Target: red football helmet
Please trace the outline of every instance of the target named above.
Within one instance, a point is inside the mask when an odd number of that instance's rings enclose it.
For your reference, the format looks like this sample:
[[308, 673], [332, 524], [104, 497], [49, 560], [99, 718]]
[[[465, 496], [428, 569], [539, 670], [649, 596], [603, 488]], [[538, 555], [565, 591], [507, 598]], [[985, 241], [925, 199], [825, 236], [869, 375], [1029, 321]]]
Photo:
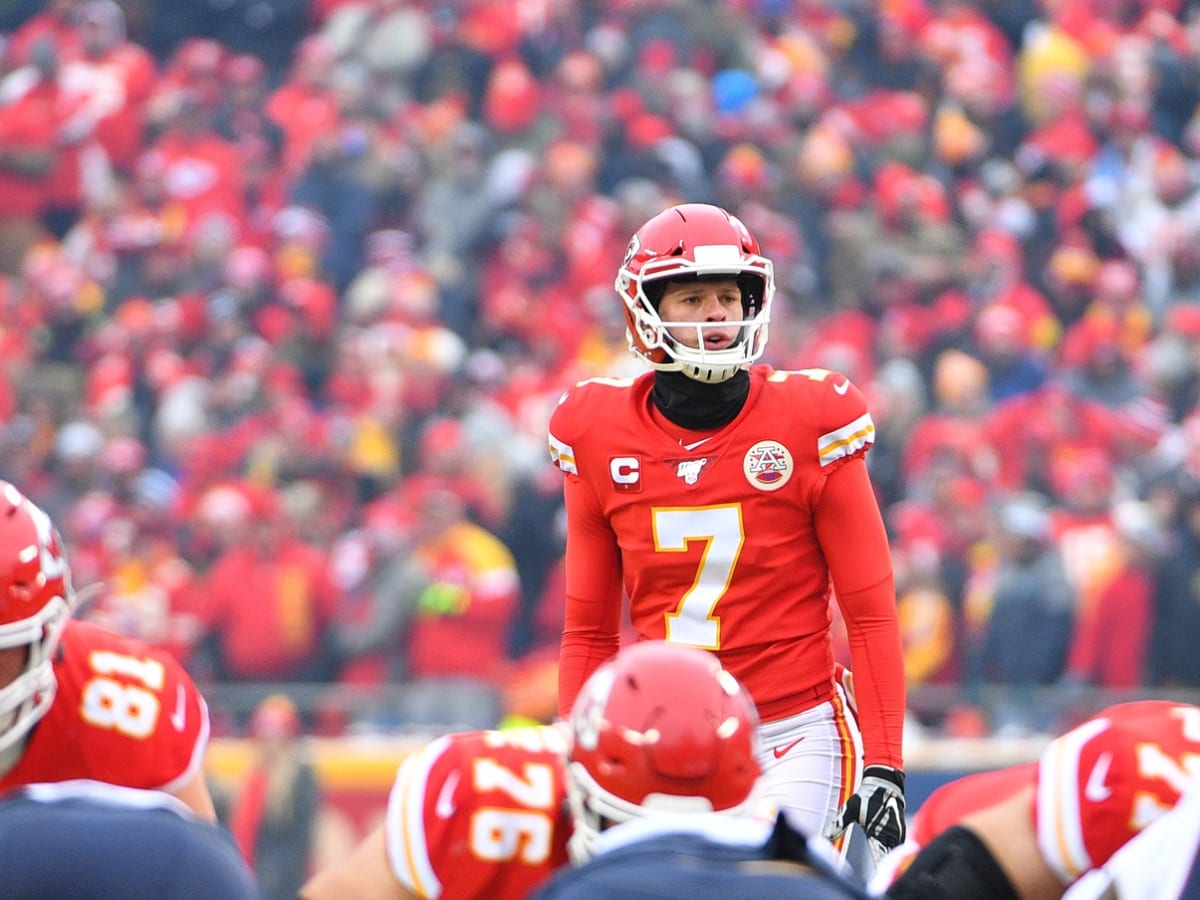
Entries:
[[0, 751], [7, 750], [18, 742], [48, 710], [57, 688], [52, 666], [52, 656], [74, 603], [69, 569], [60, 537], [47, 514], [22, 495], [13, 484], [0, 481], [0, 650], [16, 647], [29, 647], [22, 672], [8, 684], [0, 686]]
[[649, 814], [711, 812], [745, 815], [757, 807], [755, 787], [761, 771], [758, 759], [757, 712], [747, 692], [712, 653], [699, 648], [647, 640], [628, 647], [594, 671], [579, 694], [569, 721], [572, 739], [567, 768], [568, 798], [575, 826], [568, 848], [576, 863], [588, 859], [598, 836], [605, 826]]
[[[721, 382], [731, 377], [737, 370], [756, 361], [765, 349], [774, 284], [772, 262], [760, 254], [759, 244], [739, 219], [718, 206], [691, 203], [672, 207], [654, 216], [632, 236], [614, 286], [626, 306], [627, 339], [631, 350], [657, 370], [679, 371], [701, 382]], [[741, 329], [738, 342], [720, 351], [688, 347], [670, 337], [668, 326], [684, 324], [661, 321], [657, 308], [666, 280], [713, 275], [732, 275], [738, 279], [742, 294], [743, 320], [737, 323], [722, 322], [724, 328], [736, 323]]]

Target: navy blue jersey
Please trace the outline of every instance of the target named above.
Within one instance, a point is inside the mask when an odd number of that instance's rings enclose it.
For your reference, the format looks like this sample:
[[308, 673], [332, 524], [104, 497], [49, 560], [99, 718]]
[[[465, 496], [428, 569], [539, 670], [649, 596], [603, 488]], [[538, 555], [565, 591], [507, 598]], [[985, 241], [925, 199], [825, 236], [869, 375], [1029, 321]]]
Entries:
[[781, 815], [772, 829], [768, 824], [764, 831], [765, 841], [750, 844], [706, 837], [696, 832], [675, 832], [626, 841], [603, 851], [582, 866], [558, 870], [554, 877], [531, 896], [537, 900], [610, 900], [614, 898], [686, 898], [690, 900], [757, 900], [764, 897], [815, 900], [866, 900], [868, 894], [851, 873], [838, 869], [828, 854], [822, 854], [812, 841], [792, 830]]
[[122, 900], [126, 898], [256, 900], [261, 896], [254, 878], [226, 830], [196, 817], [174, 798], [160, 792], [123, 788], [84, 780], [31, 785], [0, 799], [0, 894], [7, 900], [69, 898], [73, 900]]

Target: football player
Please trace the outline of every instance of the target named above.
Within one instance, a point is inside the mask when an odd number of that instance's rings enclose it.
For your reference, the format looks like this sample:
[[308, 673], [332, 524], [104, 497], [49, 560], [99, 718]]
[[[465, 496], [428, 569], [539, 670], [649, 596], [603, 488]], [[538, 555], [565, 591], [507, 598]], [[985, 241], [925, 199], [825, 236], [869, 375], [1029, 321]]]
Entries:
[[569, 730], [557, 725], [444, 735], [404, 760], [390, 794], [385, 822], [363, 840], [348, 857], [317, 873], [300, 892], [305, 899], [435, 897], [524, 898], [570, 858], [585, 861], [603, 827], [636, 818], [703, 811], [729, 815], [748, 815], [757, 809], [754, 791], [758, 774], [754, 708], [745, 693], [709, 652], [649, 641], [629, 648], [593, 676], [588, 691], [592, 700], [581, 706]]
[[125, 788], [85, 779], [28, 785], [0, 799], [0, 871], [4, 871], [2, 894], [7, 897], [48, 898], [52, 897], [181, 900], [204, 897], [226, 900], [256, 900], [261, 894], [250, 871], [226, 830], [194, 815], [192, 810], [164, 792]]
[[214, 821], [217, 815], [201, 768], [209, 734], [207, 704], [182, 666], [165, 651], [70, 618], [75, 600], [65, 548], [50, 518], [10, 483], [0, 481], [0, 792], [30, 783], [88, 779], [129, 787], [161, 790], [175, 796], [203, 818]]
[[[888, 539], [865, 462], [876, 432], [862, 392], [845, 375], [820, 368], [785, 372], [757, 362], [764, 351], [774, 289], [773, 267], [742, 222], [718, 206], [688, 203], [653, 216], [631, 239], [615, 283], [625, 308], [629, 347], [654, 370], [636, 378], [586, 380], [564, 393], [548, 424], [551, 457], [564, 474], [567, 531], [565, 624], [560, 651], [559, 713], [567, 718], [585, 681], [618, 648], [624, 591], [638, 636], [709, 649], [747, 687], [761, 715], [762, 761], [767, 793], [805, 833], [841, 833], [852, 821], [863, 825], [876, 855], [904, 838], [902, 732], [907, 700]], [[857, 722], [834, 673], [830, 599], [837, 598], [848, 631], [860, 718]]]
[[911, 839], [884, 858], [872, 879], [872, 890], [892, 898], [1058, 898], [1084, 874], [1104, 865], [1114, 853], [1150, 824], [1173, 808], [1196, 775], [1194, 760], [1200, 756], [1200, 706], [1149, 699], [1113, 705], [1051, 742], [1036, 763], [968, 776], [937, 789], [915, 814]]
[[[655, 642], [636, 643], [597, 669], [576, 701], [570, 722], [572, 741], [567, 764], [567, 788], [575, 829], [568, 844], [575, 867], [562, 870], [533, 895], [538, 898], [679, 897], [691, 898], [766, 897], [846, 898], [867, 896], [844, 869], [835, 848], [821, 836], [801, 835], [759, 795], [757, 712], [748, 694], [709, 651]], [[683, 677], [686, 683], [709, 685], [715, 676], [720, 687], [696, 698], [685, 691], [668, 699], [661, 686]]]

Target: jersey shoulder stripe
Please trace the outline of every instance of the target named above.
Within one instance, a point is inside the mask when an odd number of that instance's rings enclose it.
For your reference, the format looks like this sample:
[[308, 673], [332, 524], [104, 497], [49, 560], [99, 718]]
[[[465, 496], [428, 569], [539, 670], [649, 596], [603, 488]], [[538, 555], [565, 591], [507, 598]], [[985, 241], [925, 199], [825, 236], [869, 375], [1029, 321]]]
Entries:
[[1110, 726], [1108, 718], [1095, 718], [1070, 731], [1051, 742], [1044, 751], [1039, 763], [1036, 805], [1037, 809], [1037, 840], [1043, 857], [1065, 883], [1069, 883], [1093, 867], [1083, 831], [1080, 791], [1081, 776], [1080, 763], [1083, 747]]
[[630, 392], [639, 382], [639, 378], [593, 378], [576, 384], [562, 394], [550, 417], [548, 431], [548, 446], [551, 462], [564, 473], [578, 476], [580, 471], [577, 449], [585, 445], [590, 434], [604, 431], [614, 421], [621, 421], [627, 414], [633, 400]]
[[579, 475], [574, 448], [569, 444], [556, 438], [551, 432], [548, 437], [549, 441], [549, 452], [552, 463], [565, 473]]
[[450, 746], [450, 738], [442, 737], [406, 757], [399, 768], [387, 804], [385, 832], [385, 841], [390, 869], [399, 883], [420, 897], [438, 897], [442, 891], [442, 886], [431, 862], [425, 832], [425, 818], [426, 798], [430, 791], [429, 780], [434, 763]]
[[850, 457], [872, 445], [875, 439], [875, 427], [870, 413], [865, 413], [852, 421], [841, 427], [821, 435], [818, 439], [818, 453], [820, 464], [824, 467], [844, 458]]

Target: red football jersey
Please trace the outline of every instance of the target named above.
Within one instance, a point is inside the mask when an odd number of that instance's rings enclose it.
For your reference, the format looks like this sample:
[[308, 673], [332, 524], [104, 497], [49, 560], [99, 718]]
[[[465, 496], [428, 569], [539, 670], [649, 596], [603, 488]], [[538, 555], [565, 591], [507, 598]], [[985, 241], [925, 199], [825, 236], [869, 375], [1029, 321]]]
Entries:
[[1045, 860], [1066, 883], [1103, 864], [1122, 845], [1156, 819], [1174, 807], [1186, 785], [1200, 773], [1200, 707], [1166, 701], [1138, 701], [1112, 706], [1051, 743], [1042, 755], [1038, 768], [1036, 819], [1038, 845]]
[[[860, 646], [872, 646], [873, 660], [853, 657], [868, 761], [899, 765], [904, 693], [890, 558], [880, 516], [864, 472], [862, 501], [839, 513], [838, 548], [818, 536], [818, 507], [830, 473], [865, 454], [874, 441], [874, 425], [862, 394], [845, 376], [822, 369], [780, 371], [762, 365], [751, 367], [749, 394], [739, 416], [706, 439], [685, 442], [659, 425], [651, 410], [652, 372], [633, 379], [595, 379], [578, 384], [561, 398], [548, 425], [551, 456], [565, 475], [568, 516], [567, 613], [559, 712], [566, 713], [585, 677], [617, 649], [622, 586], [630, 598], [630, 619], [640, 637], [684, 643], [712, 650], [751, 693], [764, 721], [791, 716], [829, 697], [834, 662], [830, 633], [831, 571], [841, 599], [873, 589], [872, 606], [851, 605]], [[570, 644], [581, 636], [589, 645], [586, 664], [576, 670]], [[878, 627], [884, 633], [878, 641], [863, 640], [866, 630]]]
[[397, 881], [421, 898], [524, 898], [568, 860], [566, 846], [572, 825], [566, 803], [564, 764], [567, 748], [566, 736], [555, 727], [545, 726], [498, 731], [478, 731], [446, 735], [406, 758], [397, 775], [389, 799], [385, 829], [388, 860]]
[[881, 891], [904, 871], [918, 852], [938, 835], [972, 814], [1013, 796], [1031, 783], [1036, 783], [1037, 800], [1032, 815], [1039, 848], [1045, 861], [1067, 885], [1089, 870], [1102, 866], [1115, 851], [1153, 821], [1173, 808], [1187, 784], [1200, 774], [1200, 707], [1150, 699], [1111, 706], [1050, 743], [1036, 762], [965, 776], [939, 788], [916, 810], [906, 843], [890, 852], [880, 863], [871, 886]]
[[58, 691], [46, 715], [36, 724], [21, 757], [13, 769], [0, 778], [0, 791], [24, 784], [85, 778], [127, 787], [173, 791], [192, 780], [200, 770], [209, 737], [208, 707], [193, 682], [176, 659], [159, 649], [112, 633], [85, 622], [68, 620], [53, 662]]
[[1028, 786], [1036, 776], [1036, 762], [1030, 762], [1001, 769], [974, 773], [957, 779], [933, 791], [914, 813], [906, 841], [919, 847], [927, 845], [937, 836], [971, 814], [1012, 796]]

